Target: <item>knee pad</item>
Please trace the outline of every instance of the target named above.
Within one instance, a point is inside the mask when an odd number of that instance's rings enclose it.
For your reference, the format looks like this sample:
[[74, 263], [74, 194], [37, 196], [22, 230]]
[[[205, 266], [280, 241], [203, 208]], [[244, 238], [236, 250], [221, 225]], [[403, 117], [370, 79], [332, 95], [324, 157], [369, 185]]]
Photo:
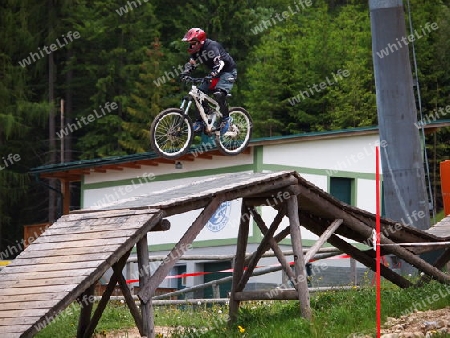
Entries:
[[214, 95], [214, 96], [216, 100], [219, 104], [223, 104], [225, 102], [227, 95], [228, 94], [224, 91], [222, 90], [218, 90], [212, 94]]

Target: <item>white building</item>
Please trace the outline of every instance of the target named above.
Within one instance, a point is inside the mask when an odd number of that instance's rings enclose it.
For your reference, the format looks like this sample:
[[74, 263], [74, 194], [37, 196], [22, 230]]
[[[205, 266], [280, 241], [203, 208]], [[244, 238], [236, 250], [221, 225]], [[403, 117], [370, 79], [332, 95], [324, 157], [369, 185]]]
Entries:
[[[224, 156], [216, 149], [195, 150], [176, 161], [159, 158], [152, 153], [148, 153], [51, 165], [32, 169], [31, 174], [44, 178], [55, 177], [61, 180], [66, 192], [69, 182], [79, 181], [81, 190], [81, 208], [98, 208], [116, 201], [171, 188], [193, 182], [200, 184], [209, 177], [224, 173], [249, 172], [270, 172], [286, 170], [295, 170], [304, 178], [342, 201], [370, 212], [375, 212], [375, 201], [376, 188], [375, 179], [376, 147], [385, 147], [386, 143], [380, 142], [377, 127], [366, 127], [339, 131], [310, 133], [283, 137], [275, 137], [253, 140], [245, 152], [237, 156]], [[194, 248], [185, 255], [234, 255], [240, 214], [240, 201], [225, 202], [194, 242]], [[232, 260], [219, 261], [195, 260], [191, 261], [180, 261], [170, 275], [189, 274], [178, 278], [169, 278], [159, 287], [176, 289], [195, 285], [229, 275]], [[169, 217], [171, 229], [165, 232], [148, 233], [149, 250], [156, 255], [166, 254], [180, 238], [201, 210]], [[269, 274], [250, 278], [249, 285], [256, 287], [285, 283], [281, 271]], [[249, 250], [256, 247], [263, 237], [258, 227], [253, 225], [249, 239]], [[322, 262], [328, 267], [339, 266], [350, 267], [350, 259], [327, 259]], [[317, 237], [306, 229], [302, 229], [303, 247], [310, 247]], [[137, 279], [136, 264], [130, 263], [127, 268], [126, 279]], [[262, 216], [272, 220], [276, 213], [272, 208], [263, 207]], [[278, 263], [275, 257], [262, 259], [260, 263], [267, 266]], [[348, 271], [334, 279], [344, 278], [343, 284], [352, 283]], [[285, 250], [292, 249], [288, 239], [280, 243]], [[313, 263], [314, 275], [321, 275], [320, 266]], [[70, 202], [64, 199], [64, 214], [69, 211]], [[221, 289], [222, 297], [228, 291], [226, 286]], [[211, 296], [210, 291], [205, 291], [205, 297]]]

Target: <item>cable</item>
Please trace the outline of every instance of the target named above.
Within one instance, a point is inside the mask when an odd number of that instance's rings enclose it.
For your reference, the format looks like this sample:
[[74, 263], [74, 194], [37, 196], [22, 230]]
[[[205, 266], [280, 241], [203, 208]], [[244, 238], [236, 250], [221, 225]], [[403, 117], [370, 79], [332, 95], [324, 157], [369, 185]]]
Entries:
[[[430, 174], [426, 144], [424, 128], [424, 123], [420, 123], [421, 129], [420, 127], [422, 139], [424, 151], [424, 159], [427, 177], [428, 185], [429, 211], [430, 209], [430, 205], [433, 215], [433, 224], [437, 223], [436, 222], [436, 214], [434, 204], [433, 191], [432, 193]], [[422, 106], [420, 88], [418, 76], [418, 71], [416, 55], [415, 50], [415, 46], [414, 41], [411, 42], [414, 66], [415, 75], [418, 100], [420, 119], [422, 122], [423, 120]], [[414, 34], [411, 13], [410, 1], [407, 0], [408, 12], [409, 23], [410, 29], [410, 34]]]

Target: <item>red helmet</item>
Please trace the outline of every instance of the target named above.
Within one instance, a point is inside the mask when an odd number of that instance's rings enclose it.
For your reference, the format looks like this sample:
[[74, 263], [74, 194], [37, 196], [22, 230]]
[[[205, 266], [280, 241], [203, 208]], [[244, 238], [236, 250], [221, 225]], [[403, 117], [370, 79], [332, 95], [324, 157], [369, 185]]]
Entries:
[[191, 28], [184, 36], [182, 40], [182, 41], [186, 41], [189, 42], [188, 52], [191, 54], [198, 52], [201, 48], [203, 44], [206, 39], [206, 34], [202, 29], [198, 28]]

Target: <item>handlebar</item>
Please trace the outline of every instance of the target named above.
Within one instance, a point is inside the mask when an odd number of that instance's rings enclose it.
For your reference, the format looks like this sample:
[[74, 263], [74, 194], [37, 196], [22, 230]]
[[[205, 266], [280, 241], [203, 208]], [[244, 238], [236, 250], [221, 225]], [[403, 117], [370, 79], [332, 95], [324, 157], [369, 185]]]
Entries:
[[182, 81], [187, 82], [197, 83], [201, 83], [205, 81], [211, 81], [212, 77], [213, 76], [206, 76], [202, 78], [196, 78], [189, 76], [184, 76], [182, 79]]

